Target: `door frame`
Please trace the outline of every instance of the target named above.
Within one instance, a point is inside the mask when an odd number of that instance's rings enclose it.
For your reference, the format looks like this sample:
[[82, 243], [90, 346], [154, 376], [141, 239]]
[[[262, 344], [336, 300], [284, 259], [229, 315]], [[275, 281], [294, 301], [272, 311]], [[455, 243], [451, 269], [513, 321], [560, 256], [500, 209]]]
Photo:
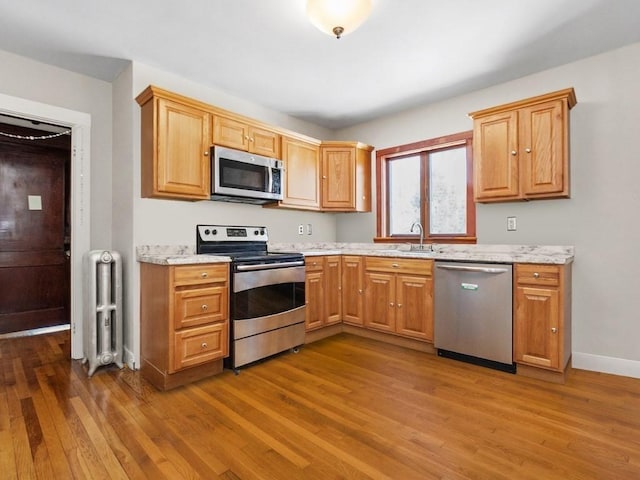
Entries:
[[21, 98], [0, 94], [0, 113], [27, 119], [40, 121], [72, 128], [71, 149], [71, 260], [71, 277], [70, 281], [71, 297], [70, 307], [71, 345], [71, 357], [75, 359], [83, 358], [83, 324], [82, 320], [83, 304], [83, 253], [90, 250], [90, 150], [91, 114], [67, 109]]

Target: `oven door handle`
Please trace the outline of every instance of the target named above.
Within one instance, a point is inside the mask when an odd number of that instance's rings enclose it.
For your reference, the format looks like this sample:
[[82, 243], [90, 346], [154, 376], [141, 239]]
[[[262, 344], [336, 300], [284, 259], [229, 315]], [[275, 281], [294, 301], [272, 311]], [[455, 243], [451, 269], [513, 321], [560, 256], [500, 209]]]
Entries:
[[303, 260], [296, 261], [273, 263], [268, 264], [246, 265], [238, 265], [235, 267], [238, 272], [275, 269], [287, 267], [304, 266], [305, 264]]

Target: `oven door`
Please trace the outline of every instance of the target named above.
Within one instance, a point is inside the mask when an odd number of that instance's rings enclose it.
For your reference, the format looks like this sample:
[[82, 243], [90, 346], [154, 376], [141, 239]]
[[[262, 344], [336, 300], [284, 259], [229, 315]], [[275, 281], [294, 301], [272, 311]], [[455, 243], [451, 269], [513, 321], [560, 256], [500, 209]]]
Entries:
[[227, 196], [242, 197], [276, 201], [282, 199], [281, 180], [281, 161], [274, 159], [251, 154], [223, 147], [216, 147], [212, 148], [212, 198]]
[[281, 314], [305, 306], [305, 265], [296, 265], [302, 262], [291, 262], [294, 266], [287, 266], [288, 262], [262, 265], [235, 265], [233, 279], [233, 289], [231, 315], [233, 320], [253, 319]]

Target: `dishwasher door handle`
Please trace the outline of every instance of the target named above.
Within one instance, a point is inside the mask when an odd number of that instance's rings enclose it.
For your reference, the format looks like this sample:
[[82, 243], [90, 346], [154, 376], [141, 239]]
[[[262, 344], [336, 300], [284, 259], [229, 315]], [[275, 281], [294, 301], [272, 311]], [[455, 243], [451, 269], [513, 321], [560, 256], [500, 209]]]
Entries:
[[460, 266], [456, 265], [437, 265], [436, 263], [436, 268], [459, 271], [474, 272], [494, 274], [507, 273], [509, 270], [505, 268], [491, 267]]

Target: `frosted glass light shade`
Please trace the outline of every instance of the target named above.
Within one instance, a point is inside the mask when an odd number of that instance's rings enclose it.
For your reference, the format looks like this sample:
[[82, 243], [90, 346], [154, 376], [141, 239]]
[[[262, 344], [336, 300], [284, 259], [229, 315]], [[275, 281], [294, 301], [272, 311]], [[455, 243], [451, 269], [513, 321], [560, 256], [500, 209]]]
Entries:
[[366, 19], [369, 15], [371, 10], [371, 0], [307, 0], [307, 15], [313, 24], [320, 30], [325, 33], [339, 38], [343, 35], [349, 34], [359, 27]]

